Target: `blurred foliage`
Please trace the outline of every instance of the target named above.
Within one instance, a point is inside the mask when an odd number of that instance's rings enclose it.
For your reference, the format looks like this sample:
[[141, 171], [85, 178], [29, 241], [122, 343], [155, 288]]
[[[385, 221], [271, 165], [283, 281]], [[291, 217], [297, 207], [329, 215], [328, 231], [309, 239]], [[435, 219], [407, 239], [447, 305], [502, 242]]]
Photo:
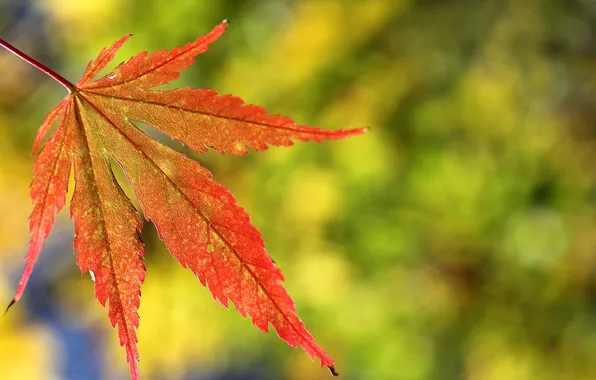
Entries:
[[[269, 252], [287, 276], [287, 285], [307, 326], [334, 359], [344, 379], [592, 379], [596, 371], [596, 201], [594, 110], [596, 106], [596, 5], [588, 0], [477, 1], [319, 0], [178, 1], [140, 0], [79, 1], [75, 0], [6, 1], [0, 5], [0, 35], [74, 81], [100, 49], [128, 32], [136, 34], [116, 57], [121, 61], [141, 50], [155, 50], [186, 43], [224, 19], [232, 21], [230, 29], [175, 85], [213, 88], [223, 93], [232, 93], [305, 124], [336, 128], [371, 126], [367, 135], [321, 145], [304, 143], [239, 158], [196, 154], [178, 147], [214, 172], [215, 178], [228, 185], [263, 233]], [[218, 306], [191, 273], [179, 268], [159, 241], [152, 226], [146, 224], [147, 276], [142, 296], [140, 337], [141, 369], [145, 379], [328, 379], [330, 375], [300, 351], [288, 347], [273, 334], [261, 334], [237, 313]], [[113, 379], [126, 377], [125, 357], [103, 309], [92, 299], [92, 281], [79, 276], [71, 253], [72, 231], [65, 212], [42, 254], [51, 258], [39, 264], [32, 277], [41, 278], [9, 316], [0, 320], [0, 379]], [[61, 87], [7, 53], [0, 55], [0, 233], [0, 299], [9, 300], [18, 278], [27, 244], [28, 184], [31, 174], [30, 144], [43, 116], [64, 95]], [[69, 351], [72, 339], [55, 326], [73, 326], [91, 337], [103, 364], [77, 371], [74, 364], [89, 346]]]

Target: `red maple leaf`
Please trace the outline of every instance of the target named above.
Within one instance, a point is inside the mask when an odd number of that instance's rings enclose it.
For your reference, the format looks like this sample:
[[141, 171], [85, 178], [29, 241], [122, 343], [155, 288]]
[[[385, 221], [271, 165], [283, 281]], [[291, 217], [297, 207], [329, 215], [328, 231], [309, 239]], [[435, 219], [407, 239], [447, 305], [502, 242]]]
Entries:
[[324, 139], [342, 139], [351, 135], [363, 133], [365, 129], [327, 131], [298, 125], [289, 118], [269, 115], [262, 107], [246, 104], [237, 97], [219, 94], [213, 90], [186, 88], [163, 91], [150, 89], [177, 79], [180, 71], [193, 63], [195, 56], [203, 52], [225, 31], [227, 23], [223, 22], [206, 35], [185, 46], [148, 54], [141, 52], [101, 79], [92, 80], [114, 57], [115, 53], [130, 36], [124, 37], [102, 51], [88, 66], [77, 86], [0, 39], [0, 45], [43, 71], [65, 86], [69, 93], [59, 105], [47, 114], [37, 134], [33, 149], [34, 153], [49, 130], [58, 121], [58, 127], [42, 148], [35, 162], [31, 193], [33, 208], [30, 218], [30, 247], [26, 257], [26, 266], [11, 306], [20, 299], [42, 247], [43, 240], [49, 235], [56, 213], [65, 205], [70, 169], [74, 166], [75, 188], [71, 203], [71, 217], [74, 221], [76, 235], [74, 243], [78, 264], [82, 272], [91, 271], [95, 278], [95, 294], [102, 306], [108, 304], [109, 321], [118, 331], [121, 345], [125, 346], [132, 379], [139, 379], [136, 329], [139, 325], [140, 286], [144, 279], [144, 246], [139, 237], [143, 221], [113, 176], [110, 160], [117, 162], [123, 169], [146, 218], [156, 225], [159, 235], [173, 255], [183, 267], [189, 268], [225, 307], [230, 300], [243, 316], [250, 316], [254, 325], [266, 332], [271, 325], [290, 346], [300, 346], [336, 374], [332, 359], [319, 347], [296, 314], [295, 304], [281, 284], [284, 279], [280, 270], [266, 253], [261, 235], [227, 189], [213, 180], [210, 172], [194, 161], [149, 137], [134, 125], [131, 120], [145, 123], [182, 142], [198, 152], [205, 152], [210, 147], [221, 153], [244, 155], [248, 149], [265, 150], [269, 145], [288, 146], [295, 140], [320, 142]]

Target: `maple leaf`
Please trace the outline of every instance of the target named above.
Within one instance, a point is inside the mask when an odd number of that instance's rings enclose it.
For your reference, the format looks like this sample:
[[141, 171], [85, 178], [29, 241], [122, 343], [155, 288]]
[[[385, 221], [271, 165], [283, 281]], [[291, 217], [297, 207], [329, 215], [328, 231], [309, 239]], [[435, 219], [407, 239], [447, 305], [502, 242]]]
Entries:
[[223, 22], [206, 35], [187, 45], [153, 53], [142, 52], [118, 66], [109, 74], [98, 80], [93, 80], [114, 57], [115, 53], [130, 36], [126, 36], [101, 51], [97, 58], [91, 62], [76, 86], [0, 38], [0, 45], [46, 73], [65, 86], [69, 93], [59, 105], [47, 114], [37, 134], [33, 147], [34, 153], [53, 125], [59, 125], [40, 151], [35, 162], [31, 193], [33, 208], [30, 218], [30, 246], [26, 256], [26, 266], [10, 307], [21, 298], [45, 239], [50, 232], [56, 214], [65, 204], [70, 172], [73, 166], [75, 187], [71, 203], [71, 217], [74, 221], [76, 235], [74, 240], [77, 262], [83, 274], [89, 270], [95, 277], [95, 296], [103, 306], [107, 304], [110, 323], [117, 328], [121, 345], [125, 347], [132, 379], [139, 379], [136, 329], [139, 325], [140, 288], [144, 278], [144, 247], [139, 236], [142, 220], [114, 177], [111, 166], [112, 159], [121, 166], [132, 188], [145, 217], [156, 225], [159, 236], [182, 266], [191, 270], [226, 308], [230, 300], [244, 317], [250, 316], [254, 325], [265, 332], [271, 324], [282, 339], [292, 346], [298, 345], [336, 374], [332, 359], [319, 347], [296, 314], [295, 304], [281, 284], [284, 278], [280, 270], [267, 254], [261, 235], [227, 189], [213, 180], [210, 172], [194, 161], [151, 138], [135, 126], [131, 120], [145, 123], [182, 142], [198, 152], [204, 152], [211, 148], [223, 154], [242, 155], [250, 148], [260, 151], [271, 145], [288, 147], [295, 140], [320, 142], [324, 139], [339, 139], [362, 133], [365, 129], [327, 131], [313, 127], [299, 126], [289, 118], [269, 115], [262, 107], [246, 104], [237, 97], [219, 94], [213, 90], [186, 88], [163, 91], [150, 89], [177, 79], [181, 70], [191, 65], [196, 55], [204, 52], [226, 30], [227, 22]]

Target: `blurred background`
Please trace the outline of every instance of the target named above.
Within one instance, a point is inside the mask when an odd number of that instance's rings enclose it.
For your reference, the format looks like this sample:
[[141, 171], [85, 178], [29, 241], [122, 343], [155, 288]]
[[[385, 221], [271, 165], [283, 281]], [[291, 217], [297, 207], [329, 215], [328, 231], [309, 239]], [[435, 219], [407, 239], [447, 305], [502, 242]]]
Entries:
[[[303, 124], [334, 128], [372, 127], [366, 135], [324, 144], [300, 144], [241, 157], [197, 154], [181, 149], [213, 172], [216, 179], [230, 188], [264, 236], [269, 252], [287, 276], [286, 286], [297, 303], [298, 312], [319, 343], [334, 358], [342, 379], [475, 380], [594, 379], [596, 370], [596, 3], [588, 0], [455, 0], [292, 0], [202, 1], [116, 0], [0, 0], [0, 36], [75, 82], [100, 49], [128, 32], [136, 34], [117, 55], [116, 64], [143, 50], [168, 48], [191, 41], [226, 18], [232, 26], [175, 85], [205, 87], [236, 95]], [[144, 231], [147, 273], [140, 310], [140, 367], [144, 379], [217, 380], [329, 380], [331, 375], [299, 349], [291, 349], [273, 333], [262, 334], [236, 312], [221, 307], [190, 273], [177, 266], [148, 223]], [[0, 379], [127, 379], [128, 365], [104, 310], [93, 298], [93, 284], [88, 275], [81, 277], [72, 253], [73, 228], [66, 209], [59, 216], [21, 302], [0, 320]], [[0, 53], [0, 303], [8, 304], [16, 287], [28, 243], [29, 186], [33, 159], [28, 152], [44, 115], [66, 95], [61, 86], [7, 52]]]

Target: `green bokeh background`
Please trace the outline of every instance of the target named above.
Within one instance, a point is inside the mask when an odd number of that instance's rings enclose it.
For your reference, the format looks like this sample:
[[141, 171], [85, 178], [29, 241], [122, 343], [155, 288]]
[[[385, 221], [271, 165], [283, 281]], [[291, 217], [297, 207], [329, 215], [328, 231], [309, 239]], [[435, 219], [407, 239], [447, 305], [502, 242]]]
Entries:
[[[126, 33], [136, 34], [117, 55], [117, 63], [142, 50], [155, 50], [187, 43], [225, 19], [232, 21], [229, 29], [175, 85], [211, 88], [266, 107], [271, 113], [289, 115], [301, 124], [343, 129], [369, 126], [370, 133], [343, 141], [271, 149], [241, 157], [195, 154], [184, 147], [176, 146], [212, 171], [216, 179], [229, 187], [263, 233], [267, 248], [287, 277], [286, 287], [297, 303], [298, 312], [318, 342], [335, 360], [343, 379], [464, 379], [477, 380], [596, 379], [596, 124], [596, 7], [592, 1], [412, 0], [179, 1], [137, 0], [42, 0], [29, 2], [45, 19], [41, 32], [33, 33], [31, 24], [10, 21], [8, 9], [17, 3], [0, 4], [0, 35], [75, 81], [101, 49]], [[291, 349], [273, 333], [263, 335], [231, 308], [223, 309], [188, 271], [179, 268], [156, 236], [154, 227], [147, 223], [143, 237], [147, 245], [147, 276], [141, 301], [140, 364], [144, 379], [181, 379], [198, 368], [227, 372], [259, 367], [262, 379], [330, 379], [301, 349]], [[35, 132], [45, 114], [66, 94], [60, 86], [9, 54], [0, 53], [0, 300], [10, 301], [26, 251], [30, 204], [28, 193], [33, 158], [28, 155]], [[52, 267], [51, 295], [66, 322], [92, 329], [104, 344], [105, 379], [121, 378], [128, 372], [124, 354], [102, 308], [93, 299], [93, 283], [76, 268], [69, 241], [61, 241], [60, 265]], [[26, 309], [18, 306], [0, 321], [0, 377], [8, 379], [59, 379], [63, 353], [49, 326], [29, 320]], [[62, 212], [54, 230], [72, 231], [67, 212]], [[68, 236], [52, 234], [50, 241], [73, 238]], [[34, 277], [47, 269], [37, 266]]]

